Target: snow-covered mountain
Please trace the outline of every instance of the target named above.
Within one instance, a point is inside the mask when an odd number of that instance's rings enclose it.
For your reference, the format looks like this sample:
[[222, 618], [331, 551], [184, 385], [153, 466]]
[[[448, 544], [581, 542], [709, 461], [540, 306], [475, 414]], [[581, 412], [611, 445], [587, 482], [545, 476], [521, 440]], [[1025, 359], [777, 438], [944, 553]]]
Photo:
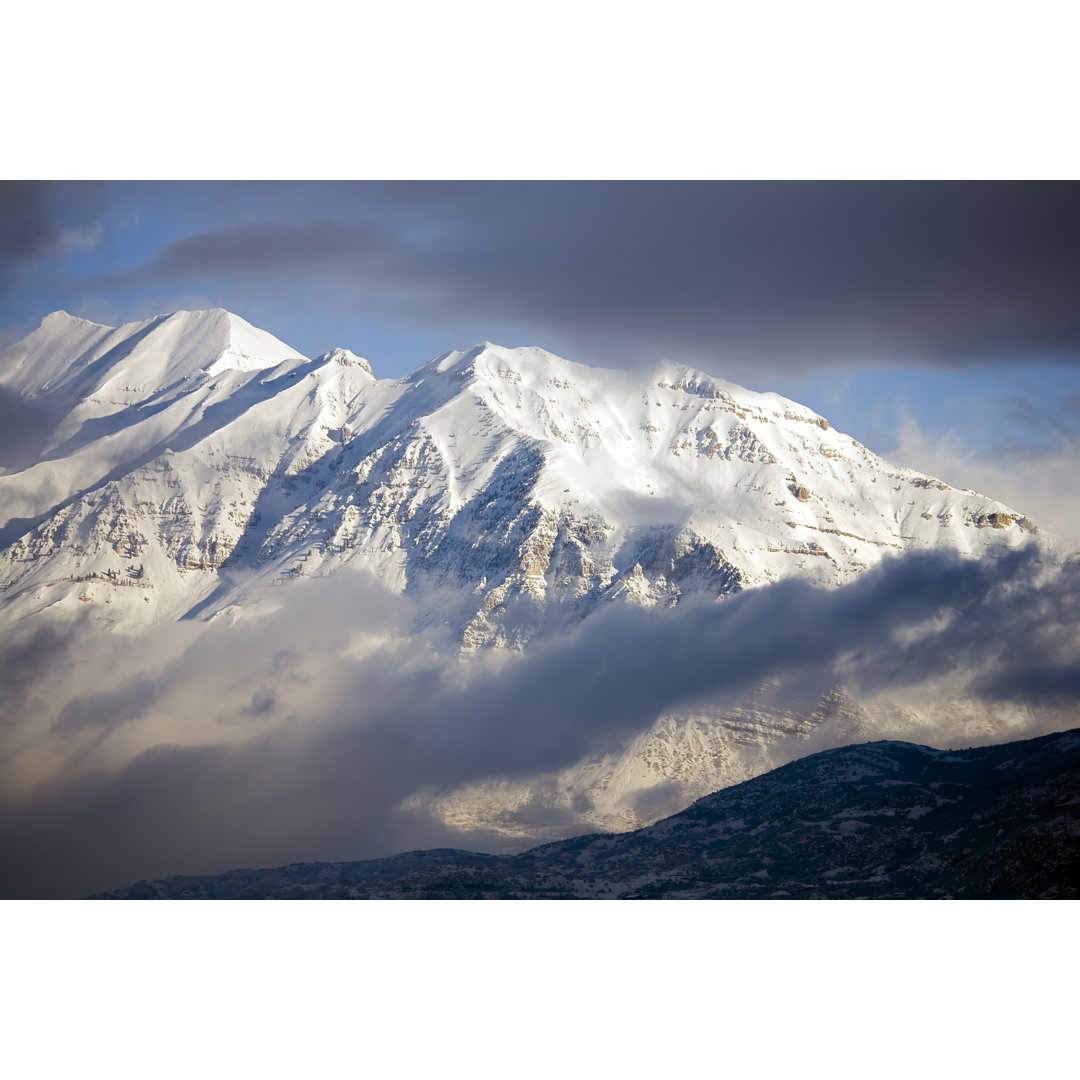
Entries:
[[[663, 364], [646, 376], [584, 367], [535, 348], [506, 349], [487, 343], [436, 358], [402, 380], [377, 380], [366, 361], [341, 348], [310, 360], [234, 315], [220, 310], [177, 313], [113, 329], [54, 312], [31, 335], [0, 353], [0, 385], [48, 408], [58, 421], [37, 461], [7, 468], [0, 479], [4, 619], [17, 619], [47, 608], [56, 615], [88, 603], [119, 631], [195, 613], [202, 618], [257, 602], [261, 591], [299, 578], [368, 567], [396, 591], [450, 586], [472, 599], [453, 615], [464, 647], [524, 645], [554, 604], [580, 618], [604, 603], [673, 604], [686, 593], [720, 595], [794, 576], [838, 586], [892, 552], [935, 547], [973, 554], [1026, 542], [1036, 527], [1001, 503], [884, 461], [811, 411], [777, 395], [755, 393], [678, 365]], [[241, 588], [224, 569], [252, 570]]]
[[[689, 595], [717, 599], [791, 578], [840, 587], [890, 555], [933, 549], [978, 557], [1040, 541], [1032, 521], [990, 498], [888, 463], [809, 409], [775, 394], [757, 393], [668, 362], [645, 374], [581, 366], [536, 348], [504, 348], [488, 343], [438, 357], [401, 379], [376, 379], [368, 362], [342, 348], [310, 359], [227, 311], [176, 312], [111, 329], [57, 311], [26, 338], [0, 352], [0, 386], [44, 425], [33, 459], [0, 461], [0, 627], [26, 620], [91, 619], [123, 635], [180, 619], [244, 621], [285, 602], [297, 581], [331, 577], [347, 592], [359, 572], [374, 574], [389, 590], [415, 598], [428, 623], [447, 625], [462, 656], [494, 649], [522, 650], [532, 640], [605, 609], [673, 606]], [[681, 716], [658, 716], [653, 727], [615, 753], [598, 754], [571, 769], [512, 781], [495, 778], [449, 795], [417, 795], [417, 804], [456, 828], [500, 832], [511, 843], [544, 836], [535, 807], [560, 809], [556, 836], [581, 827], [634, 828], [709, 791], [782, 763], [772, 748], [831, 725], [837, 742], [859, 737], [904, 737], [920, 718], [902, 710], [870, 712], [838, 688], [799, 712], [751, 699]], [[1009, 729], [1011, 718], [979, 715], [988, 730]]]

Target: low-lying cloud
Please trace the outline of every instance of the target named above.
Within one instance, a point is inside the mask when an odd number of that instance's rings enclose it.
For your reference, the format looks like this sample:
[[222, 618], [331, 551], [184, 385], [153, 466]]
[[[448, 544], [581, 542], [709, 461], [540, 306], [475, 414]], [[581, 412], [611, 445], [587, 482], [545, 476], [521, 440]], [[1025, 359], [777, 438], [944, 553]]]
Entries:
[[[637, 610], [618, 605], [532, 642], [523, 655], [488, 654], [462, 662], [449, 635], [434, 629], [417, 632], [413, 603], [360, 580], [345, 589], [339, 579], [294, 587], [281, 610], [256, 622], [167, 625], [137, 639], [97, 631], [88, 621], [62, 629], [47, 624], [9, 636], [0, 655], [0, 778], [5, 896], [79, 895], [147, 877], [308, 860], [363, 858], [419, 847], [461, 845], [445, 826], [399, 809], [415, 792], [447, 792], [467, 783], [498, 777], [530, 777], [624, 745], [665, 712], [710, 703], [734, 703], [768, 679], [779, 696], [798, 701], [842, 682], [857, 694], [890, 694], [939, 684], [990, 704], [1006, 700], [1029, 707], [1028, 734], [1067, 726], [1080, 697], [1080, 562], [1051, 563], [1034, 548], [976, 561], [922, 552], [891, 560], [842, 589], [826, 590], [787, 581], [717, 602], [686, 600], [673, 610]], [[987, 741], [981, 732], [957, 732], [967, 742]]]

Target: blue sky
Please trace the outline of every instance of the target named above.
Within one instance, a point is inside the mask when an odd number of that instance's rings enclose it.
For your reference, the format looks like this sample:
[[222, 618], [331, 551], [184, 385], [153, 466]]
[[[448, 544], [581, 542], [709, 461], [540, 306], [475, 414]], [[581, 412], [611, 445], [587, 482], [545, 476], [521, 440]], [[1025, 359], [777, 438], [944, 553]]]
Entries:
[[488, 339], [507, 345], [538, 344], [571, 359], [602, 366], [644, 368], [661, 359], [681, 361], [758, 390], [774, 390], [804, 402], [879, 453], [1005, 500], [1061, 533], [1077, 535], [1080, 488], [1073, 476], [1080, 434], [1080, 185], [1065, 183], [727, 183], [547, 182], [461, 183], [385, 182], [121, 182], [0, 185], [0, 343], [16, 340], [56, 308], [112, 325], [182, 308], [226, 307], [310, 356], [341, 344], [369, 358], [379, 376], [401, 376], [440, 352]]

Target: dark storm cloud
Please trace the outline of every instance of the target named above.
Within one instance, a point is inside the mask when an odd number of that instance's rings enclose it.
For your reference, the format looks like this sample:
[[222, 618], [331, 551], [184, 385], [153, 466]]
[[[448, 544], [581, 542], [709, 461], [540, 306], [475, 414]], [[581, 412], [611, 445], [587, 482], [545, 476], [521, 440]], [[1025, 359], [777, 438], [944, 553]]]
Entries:
[[37, 181], [0, 181], [0, 284], [21, 265], [41, 257], [59, 254], [86, 239], [86, 232], [104, 205], [105, 193], [102, 185], [95, 183], [68, 183]]
[[[204, 279], [330, 278], [368, 315], [392, 314], [446, 327], [463, 318], [528, 328], [540, 343], [572, 345], [614, 362], [668, 356], [692, 360], [733, 353], [792, 368], [823, 361], [924, 359], [949, 364], [988, 359], [1080, 355], [1080, 184], [1065, 183], [625, 183], [557, 183], [264, 185], [251, 188], [272, 219], [207, 231], [164, 246], [137, 275], [200, 286]], [[235, 203], [241, 191], [217, 188], [220, 198]]]
[[[331, 586], [298, 591], [278, 615], [238, 631], [217, 626], [165, 628], [136, 642], [111, 636], [25, 645], [69, 657], [42, 693], [10, 705], [5, 746], [42, 747], [69, 765], [5, 801], [0, 826], [8, 895], [84, 893], [145, 876], [314, 859], [353, 858], [458, 842], [442, 825], [401, 814], [400, 802], [417, 791], [437, 792], [491, 777], [528, 777], [625, 744], [666, 711], [710, 702], [731, 704], [768, 679], [780, 701], [800, 702], [839, 682], [863, 694], [952, 680], [952, 692], [1029, 705], [1033, 727], [1049, 723], [1038, 707], [1075, 710], [1080, 692], [1080, 564], [1049, 565], [1032, 551], [974, 561], [923, 553], [893, 560], [840, 590], [820, 590], [796, 581], [753, 590], [719, 604], [687, 602], [670, 611], [607, 610], [513, 658], [487, 656], [463, 665], [439, 635], [404, 633], [412, 616], [403, 600]], [[360, 654], [344, 649], [345, 626], [394, 635]], [[109, 732], [126, 753], [112, 763], [88, 757]], [[978, 740], [943, 723], [939, 736]], [[11, 642], [2, 663], [18, 666], [17, 642]], [[73, 657], [81, 657], [81, 669], [66, 677]]]
[[59, 241], [61, 227], [51, 210], [49, 203], [49, 185], [41, 182], [21, 181], [1, 181], [0, 186], [0, 265], [6, 272], [16, 261], [28, 260], [53, 248]]

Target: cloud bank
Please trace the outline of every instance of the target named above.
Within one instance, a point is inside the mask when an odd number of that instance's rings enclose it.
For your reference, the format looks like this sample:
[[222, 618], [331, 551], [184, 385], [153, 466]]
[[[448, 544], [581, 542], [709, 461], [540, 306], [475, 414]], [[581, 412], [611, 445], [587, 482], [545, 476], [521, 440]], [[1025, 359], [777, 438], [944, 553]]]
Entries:
[[[372, 319], [428, 327], [445, 338], [485, 327], [484, 337], [508, 327], [552, 349], [613, 364], [672, 358], [700, 364], [721, 356], [736, 370], [742, 358], [781, 372], [864, 361], [958, 363], [1049, 358], [1075, 364], [1080, 351], [1080, 185], [1073, 183], [514, 182], [510, 183], [408, 183], [111, 185], [107, 192], [117, 215], [130, 205], [155, 222], [137, 246], [81, 280], [84, 291], [102, 301], [138, 295], [201, 294], [242, 310], [256, 299], [262, 311], [316, 304]], [[53, 185], [46, 200], [30, 186], [11, 191], [5, 246], [13, 254], [48, 247], [78, 218], [84, 231], [94, 228], [81, 185]]]
[[[890, 561], [843, 588], [826, 592], [794, 581], [746, 592], [721, 603], [686, 602], [669, 611], [612, 609], [532, 643], [524, 654], [460, 661], [451, 641], [436, 629], [417, 633], [411, 603], [362, 580], [297, 586], [285, 608], [257, 622], [172, 625], [136, 640], [94, 631], [92, 625], [42, 626], [6, 640], [0, 660], [0, 838], [7, 896], [79, 895], [146, 877], [310, 860], [364, 858], [427, 846], [462, 846], [444, 826], [399, 809], [417, 791], [442, 793], [483, 778], [533, 776], [624, 745], [666, 711], [708, 703], [735, 703], [763, 680], [773, 680], [778, 695], [801, 701], [840, 682], [859, 694], [899, 693], [935, 684], [991, 703], [1010, 700], [1028, 708], [1027, 734], [1070, 726], [1080, 694], [1080, 562], [1049, 563], [1033, 549], [976, 562], [922, 553]], [[980, 733], [943, 731], [966, 744], [986, 740]]]
[[817, 361], [926, 358], [946, 363], [1035, 351], [1075, 350], [1080, 343], [1080, 320], [1073, 300], [1080, 286], [1080, 188], [1074, 185], [690, 183], [688, 184], [495, 184], [454, 186], [431, 193], [421, 185], [356, 192], [356, 205], [345, 190], [339, 203], [350, 216], [366, 203], [370, 219], [354, 222], [257, 223], [195, 235], [162, 247], [139, 273], [176, 283], [218, 273], [262, 278], [319, 273], [342, 275], [359, 296], [381, 299], [393, 311], [429, 321], [449, 320], [464, 311], [496, 324], [514, 321], [582, 344], [586, 349], [621, 350], [631, 359], [675, 353], [695, 357], [748, 353], [782, 366]]

